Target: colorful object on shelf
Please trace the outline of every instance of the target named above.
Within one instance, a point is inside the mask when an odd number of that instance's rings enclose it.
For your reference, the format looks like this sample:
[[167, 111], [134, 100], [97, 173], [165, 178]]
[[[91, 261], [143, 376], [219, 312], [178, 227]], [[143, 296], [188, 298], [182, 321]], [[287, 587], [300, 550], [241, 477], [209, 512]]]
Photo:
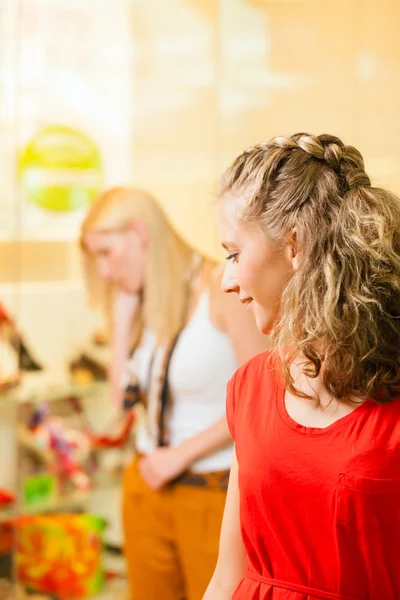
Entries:
[[107, 332], [103, 330], [98, 330], [93, 333], [92, 337], [92, 341], [95, 346], [102, 346], [100, 347], [107, 346], [109, 343], [109, 336]]
[[119, 434], [114, 437], [104, 435], [100, 436], [92, 434], [92, 443], [95, 448], [101, 448], [105, 449], [118, 448], [123, 447], [127, 442], [131, 433], [132, 427], [135, 422], [135, 416], [132, 410], [130, 412], [123, 416], [124, 421], [121, 426]]
[[44, 504], [55, 498], [57, 493], [57, 480], [52, 474], [40, 474], [28, 477], [23, 482], [23, 493], [24, 501], [27, 505]]
[[87, 385], [99, 381], [105, 381], [107, 378], [107, 368], [98, 361], [85, 353], [82, 354], [70, 362], [69, 367], [72, 378], [76, 385]]
[[11, 491], [0, 488], [0, 506], [5, 505], [7, 505], [15, 501], [15, 496]]
[[68, 126], [58, 125], [51, 125], [43, 128], [34, 136], [25, 148], [20, 158], [19, 165], [19, 174], [22, 187], [29, 199], [45, 209], [54, 212], [71, 212], [78, 209], [87, 207], [95, 195], [99, 192], [102, 182], [102, 170], [100, 154], [96, 145], [84, 132]]
[[42, 366], [35, 359], [26, 344], [21, 334], [18, 330], [15, 322], [6, 310], [4, 306], [0, 302], [0, 328], [2, 333], [6, 337], [13, 348], [17, 352], [18, 358], [18, 366], [23, 371], [37, 371], [42, 370]]
[[[8, 520], [0, 521], [0, 581], [4, 578], [10, 579], [13, 577], [14, 567], [13, 556], [15, 548], [15, 526], [12, 520]], [[0, 586], [0, 599], [2, 600], [8, 598], [3, 592], [1, 585]], [[11, 596], [10, 600], [14, 597]]]
[[14, 549], [15, 537], [15, 528], [13, 523], [11, 520], [9, 521], [0, 522], [0, 556], [12, 551]]
[[48, 416], [49, 409], [46, 404], [42, 404], [33, 413], [29, 426], [33, 439], [39, 448], [48, 449], [54, 453], [55, 459], [54, 470], [59, 479], [61, 487], [68, 481], [72, 482], [76, 489], [83, 491], [90, 489], [90, 480], [88, 475], [85, 471], [83, 464], [90, 454], [91, 448], [91, 442], [88, 436], [84, 433], [72, 427], [66, 426], [61, 418]]
[[102, 565], [102, 534], [105, 528], [105, 521], [97, 516], [89, 515], [57, 514], [59, 515], [40, 515], [21, 517], [17, 520], [17, 569], [19, 581], [29, 589], [44, 593], [55, 594], [62, 600], [66, 600], [86, 598], [102, 590], [104, 582], [104, 573]]
[[5, 393], [19, 385], [20, 381], [20, 374], [18, 373], [13, 373], [15, 374], [5, 375], [6, 376], [0, 375], [0, 394]]
[[101, 435], [94, 432], [85, 418], [84, 411], [79, 398], [69, 398], [70, 402], [75, 411], [80, 415], [85, 427], [88, 436], [94, 449], [108, 449], [123, 448], [128, 441], [132, 430], [132, 428], [136, 421], [136, 414], [135, 410], [136, 402], [122, 413], [118, 418], [118, 423], [115, 423], [117, 431], [114, 435]]

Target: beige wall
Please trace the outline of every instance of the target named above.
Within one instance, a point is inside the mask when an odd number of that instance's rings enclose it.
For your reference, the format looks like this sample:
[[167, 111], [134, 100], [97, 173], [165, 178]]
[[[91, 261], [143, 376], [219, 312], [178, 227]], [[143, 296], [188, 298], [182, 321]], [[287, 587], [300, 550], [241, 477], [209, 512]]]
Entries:
[[218, 104], [219, 86], [218, 60], [219, 44], [219, 17], [218, 2], [211, 0], [192, 1], [172, 0], [161, 2], [157, 0], [147, 0], [134, 3], [133, 30], [136, 52], [134, 79], [135, 98], [134, 109], [135, 129], [133, 174], [135, 183], [149, 189], [162, 201], [180, 232], [197, 247], [206, 252], [215, 253], [218, 246], [212, 225], [214, 198], [214, 187], [218, 171], [220, 124]]
[[[367, 167], [375, 181], [400, 192], [400, 123], [398, 117], [400, 102], [400, 37], [397, 32], [400, 21], [400, 3], [395, 0], [338, 0], [256, 1], [230, 0], [223, 3], [226, 23], [223, 46], [226, 50], [222, 65], [224, 98], [223, 123], [223, 158], [226, 162], [246, 145], [278, 134], [305, 131], [318, 133], [327, 132], [342, 136], [346, 142], [358, 146], [365, 156]], [[243, 57], [235, 38], [247, 41], [252, 60]], [[246, 32], [243, 23], [247, 20], [249, 26]]]
[[[397, 115], [400, 102], [400, 2], [394, 0], [179, 0], [135, 0], [132, 4], [133, 68], [132, 128], [131, 183], [150, 189], [161, 199], [179, 230], [197, 247], [212, 254], [219, 253], [213, 220], [215, 185], [220, 172], [244, 147], [277, 134], [289, 134], [297, 131], [330, 132], [359, 147], [365, 156], [367, 169], [374, 181], [400, 193], [400, 122]], [[6, 251], [3, 243], [0, 264], [0, 279], [11, 280], [11, 264], [20, 261], [14, 277], [28, 279], [70, 279], [80, 277], [77, 250], [72, 242], [38, 244]]]
[[400, 192], [400, 125], [397, 114], [400, 103], [400, 37], [397, 32], [400, 21], [400, 3], [396, 0], [287, 0], [204, 0], [200, 2], [185, 0], [144, 0], [134, 2], [134, 32], [138, 58], [135, 64], [136, 101], [135, 106], [136, 123], [134, 172], [135, 180], [150, 188], [162, 198], [176, 223], [199, 248], [212, 248], [213, 236], [211, 206], [216, 177], [233, 157], [247, 146], [275, 135], [306, 131], [317, 133], [327, 132], [342, 136], [345, 142], [358, 146], [365, 156], [367, 168], [375, 181]]

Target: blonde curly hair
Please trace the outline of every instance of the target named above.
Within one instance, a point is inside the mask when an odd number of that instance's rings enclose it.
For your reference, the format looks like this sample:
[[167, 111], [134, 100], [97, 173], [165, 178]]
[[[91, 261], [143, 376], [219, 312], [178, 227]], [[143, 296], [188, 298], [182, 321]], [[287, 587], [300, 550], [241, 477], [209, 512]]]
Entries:
[[356, 148], [344, 145], [339, 138], [325, 134], [318, 136], [299, 133], [289, 137], [277, 137], [248, 149], [239, 156], [223, 175], [220, 187], [220, 196], [230, 192], [244, 194], [249, 198], [242, 220], [258, 223], [267, 235], [278, 241], [283, 241], [287, 233], [295, 229], [302, 256], [301, 264], [284, 290], [277, 325], [272, 335], [275, 348], [280, 352], [285, 383], [292, 392], [298, 394], [290, 374], [290, 364], [298, 357], [306, 357], [306, 373], [312, 377], [321, 376], [324, 386], [331, 395], [340, 400], [369, 397], [378, 402], [386, 402], [398, 395], [400, 390], [400, 203], [398, 197], [383, 189], [372, 187], [365, 170], [362, 156]]

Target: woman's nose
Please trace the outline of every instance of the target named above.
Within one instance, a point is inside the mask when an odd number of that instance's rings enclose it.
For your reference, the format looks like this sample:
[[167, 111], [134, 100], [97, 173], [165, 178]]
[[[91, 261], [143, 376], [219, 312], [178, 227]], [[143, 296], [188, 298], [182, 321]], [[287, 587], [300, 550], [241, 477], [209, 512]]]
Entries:
[[239, 293], [239, 286], [238, 286], [232, 265], [227, 265], [225, 268], [221, 284], [222, 290], [226, 293]]
[[103, 259], [98, 261], [98, 266], [97, 264], [99, 274], [101, 277], [108, 280], [111, 276], [111, 270], [107, 261]]

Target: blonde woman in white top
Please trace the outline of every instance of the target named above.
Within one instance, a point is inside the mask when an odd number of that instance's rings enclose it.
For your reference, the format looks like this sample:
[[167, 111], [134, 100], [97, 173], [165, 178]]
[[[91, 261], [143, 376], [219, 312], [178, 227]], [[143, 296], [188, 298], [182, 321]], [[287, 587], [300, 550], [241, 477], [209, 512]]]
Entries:
[[89, 285], [94, 296], [107, 303], [112, 315], [113, 349], [112, 381], [116, 397], [120, 400], [119, 382], [123, 365], [131, 350], [135, 348], [128, 366], [130, 402], [145, 398], [145, 411], [138, 406], [139, 423], [136, 440], [137, 457], [126, 471], [124, 479], [124, 507], [125, 550], [132, 600], [200, 600], [215, 566], [232, 451], [231, 439], [225, 418], [225, 387], [236, 368], [252, 356], [265, 348], [265, 343], [256, 330], [253, 320], [237, 300], [222, 293], [216, 263], [198, 254], [176, 233], [157, 201], [145, 192], [128, 188], [114, 188], [103, 193], [93, 205], [82, 227], [82, 244], [85, 254]]

